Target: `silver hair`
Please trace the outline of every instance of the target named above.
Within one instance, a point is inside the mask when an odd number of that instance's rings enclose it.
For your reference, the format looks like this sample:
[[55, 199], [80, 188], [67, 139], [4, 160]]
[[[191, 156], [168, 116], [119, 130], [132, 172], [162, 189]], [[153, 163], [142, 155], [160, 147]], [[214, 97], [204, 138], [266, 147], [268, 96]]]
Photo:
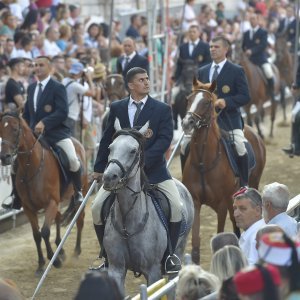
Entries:
[[273, 208], [283, 210], [281, 211], [286, 211], [287, 207], [288, 207], [290, 196], [288, 188], [286, 185], [278, 183], [279, 182], [274, 182], [272, 183], [264, 186], [262, 193], [262, 198], [263, 202], [268, 201], [272, 204]]

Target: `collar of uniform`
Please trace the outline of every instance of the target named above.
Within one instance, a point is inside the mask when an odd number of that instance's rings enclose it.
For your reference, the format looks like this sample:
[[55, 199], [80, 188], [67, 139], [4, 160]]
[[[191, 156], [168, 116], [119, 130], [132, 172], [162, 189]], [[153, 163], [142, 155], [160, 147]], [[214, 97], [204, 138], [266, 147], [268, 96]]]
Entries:
[[218, 71], [219, 74], [221, 70], [227, 61], [226, 57], [222, 62], [218, 63], [213, 62], [211, 68], [211, 69], [215, 69], [214, 68], [217, 64], [219, 66]]
[[200, 40], [199, 38], [193, 42], [191, 40], [189, 43], [190, 45], [194, 44], [196, 47]]
[[[143, 102], [143, 105], [144, 107], [148, 98], [148, 96], [147, 94], [144, 98], [139, 101], [139, 102]], [[135, 105], [132, 103], [134, 102], [138, 102], [136, 101], [130, 96], [129, 101], [129, 106]]]
[[136, 55], [136, 51], [133, 51], [128, 57], [126, 54], [124, 58], [127, 59], [125, 58], [129, 57], [129, 60], [133, 60], [131, 59]]
[[42, 88], [43, 90], [51, 78], [50, 74], [48, 77], [41, 81], [39, 81], [38, 80], [37, 85], [38, 86], [40, 82], [42, 84]]
[[252, 28], [253, 34], [255, 34], [259, 28], [258, 24], [255, 28]]

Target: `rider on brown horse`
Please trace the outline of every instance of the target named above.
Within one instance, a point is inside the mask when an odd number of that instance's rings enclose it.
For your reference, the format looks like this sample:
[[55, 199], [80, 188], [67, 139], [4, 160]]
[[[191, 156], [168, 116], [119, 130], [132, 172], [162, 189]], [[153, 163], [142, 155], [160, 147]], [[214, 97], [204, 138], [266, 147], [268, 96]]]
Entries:
[[216, 110], [219, 110], [218, 121], [220, 128], [229, 132], [229, 135], [233, 142], [238, 156], [238, 162], [240, 174], [240, 182], [241, 186], [248, 185], [248, 154], [244, 142], [247, 141], [244, 136], [243, 129], [243, 123], [240, 110], [240, 107], [248, 103], [250, 100], [248, 85], [244, 71], [241, 66], [232, 63], [227, 60], [226, 56], [228, 53], [230, 45], [228, 40], [222, 36], [216, 36], [210, 43], [210, 51], [213, 62], [199, 69], [198, 78], [201, 82], [206, 83], [216, 81], [217, 85], [216, 92], [218, 98], [215, 103]]
[[258, 17], [256, 14], [252, 14], [250, 18], [251, 29], [244, 33], [242, 47], [246, 54], [249, 58], [252, 63], [260, 67], [263, 71], [263, 72], [266, 77], [269, 89], [270, 96], [272, 101], [275, 101], [274, 94], [274, 73], [271, 65], [267, 59], [266, 49], [268, 45], [268, 35], [267, 31], [260, 27]]
[[[81, 172], [80, 161], [76, 155], [75, 148], [71, 139], [70, 138], [70, 130], [64, 123], [68, 114], [68, 105], [66, 91], [65, 87], [50, 77], [51, 67], [51, 61], [47, 56], [36, 57], [36, 65], [35, 70], [39, 81], [30, 85], [28, 88], [28, 98], [25, 105], [24, 118], [37, 135], [43, 134], [43, 136], [48, 143], [53, 146], [57, 146], [66, 154], [69, 164], [69, 169], [75, 192], [74, 197], [75, 204], [79, 204], [83, 199], [82, 193]], [[20, 209], [21, 205], [20, 201], [15, 201], [11, 204], [6, 204], [7, 207], [16, 209]], [[14, 200], [20, 200], [17, 196]]]

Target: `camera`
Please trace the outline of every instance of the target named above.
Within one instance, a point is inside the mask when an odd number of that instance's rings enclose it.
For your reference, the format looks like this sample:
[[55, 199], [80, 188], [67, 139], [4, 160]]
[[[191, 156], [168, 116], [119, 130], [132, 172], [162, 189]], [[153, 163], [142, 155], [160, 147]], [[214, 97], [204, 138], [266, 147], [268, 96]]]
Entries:
[[84, 73], [89, 72], [91, 73], [94, 72], [94, 68], [90, 66], [87, 66], [87, 67], [83, 69], [83, 71]]

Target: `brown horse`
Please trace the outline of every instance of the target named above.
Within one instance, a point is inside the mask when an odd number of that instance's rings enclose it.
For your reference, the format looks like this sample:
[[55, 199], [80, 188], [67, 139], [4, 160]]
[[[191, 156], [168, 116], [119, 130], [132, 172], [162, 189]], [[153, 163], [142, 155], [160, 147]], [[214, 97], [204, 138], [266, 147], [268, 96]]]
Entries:
[[105, 90], [107, 94], [107, 96], [110, 102], [111, 102], [122, 99], [126, 97], [128, 93], [127, 92], [124, 80], [122, 75], [118, 74], [110, 74], [106, 79], [104, 85]]
[[[21, 199], [24, 212], [30, 221], [37, 250], [38, 256], [38, 267], [35, 274], [39, 275], [42, 273], [45, 262], [41, 246], [42, 237], [45, 242], [48, 260], [52, 259], [53, 251], [50, 242], [50, 228], [54, 220], [56, 224], [56, 237], [55, 242], [58, 247], [61, 240], [60, 229], [60, 224], [62, 220], [59, 208], [60, 203], [64, 200], [70, 199], [73, 192], [72, 187], [69, 183], [63, 184], [62, 174], [57, 160], [51, 150], [43, 147], [39, 141], [34, 135], [24, 119], [17, 113], [8, 112], [0, 115], [0, 133], [2, 138], [1, 149], [1, 160], [3, 165], [12, 163], [15, 156], [16, 158], [17, 167], [16, 176], [16, 189]], [[81, 235], [84, 219], [84, 213], [81, 214], [77, 221], [77, 239], [74, 254], [78, 256], [81, 252]], [[82, 166], [85, 166], [85, 151], [81, 144], [77, 141], [73, 140], [77, 154], [81, 161]], [[45, 214], [44, 222], [41, 230], [39, 229], [38, 218], [37, 214], [40, 210], [44, 210]], [[62, 249], [59, 256], [54, 263], [54, 267], [60, 267], [64, 258], [64, 250]], [[87, 188], [87, 175], [84, 168], [82, 178], [84, 185], [83, 193], [85, 193]], [[72, 212], [76, 211], [74, 205], [69, 205], [68, 212]]]
[[287, 46], [287, 39], [286, 34], [278, 34], [276, 37], [275, 49], [276, 55], [276, 59], [275, 63], [278, 68], [280, 75], [280, 93], [281, 105], [283, 109], [283, 113], [284, 121], [285, 123], [287, 119], [286, 112], [285, 89], [287, 87], [291, 87], [293, 82], [293, 58]]
[[[194, 201], [195, 211], [194, 221], [192, 229], [192, 258], [194, 262], [199, 263], [200, 255], [199, 251], [200, 243], [200, 238], [199, 234], [200, 226], [200, 211], [202, 204], [209, 206], [217, 213], [218, 223], [217, 232], [223, 232], [228, 209], [235, 234], [239, 235], [239, 230], [236, 225], [233, 214], [232, 195], [239, 189], [239, 178], [236, 177], [231, 167], [223, 144], [221, 141], [221, 133], [217, 123], [214, 105], [216, 97], [213, 93], [215, 85], [206, 84], [196, 81], [193, 86], [193, 92], [188, 98], [188, 111], [183, 121], [182, 127], [186, 134], [192, 133], [190, 145], [190, 151], [184, 166], [182, 182], [186, 185], [192, 196]], [[257, 188], [265, 165], [266, 157], [265, 147], [263, 141], [259, 136], [251, 127], [245, 126], [244, 132], [246, 137], [252, 146], [255, 154], [256, 164], [251, 172], [249, 180], [249, 186]]]
[[[247, 124], [252, 126], [251, 106], [254, 104], [257, 110], [254, 116], [255, 125], [256, 125], [259, 134], [262, 138], [263, 136], [260, 126], [260, 122], [262, 117], [264, 113], [264, 108], [263, 106], [266, 101], [271, 100], [271, 124], [269, 136], [273, 138], [273, 130], [277, 107], [277, 102], [272, 100], [268, 92], [268, 88], [266, 80], [262, 70], [251, 62], [246, 55], [242, 50], [241, 46], [237, 43], [233, 52], [233, 57], [235, 62], [240, 64], [243, 68], [245, 72], [249, 86], [249, 90], [251, 99], [250, 103], [244, 107], [247, 117]], [[280, 81], [279, 72], [277, 68], [273, 64], [273, 69], [275, 76], [275, 95], [279, 94], [280, 85]]]

